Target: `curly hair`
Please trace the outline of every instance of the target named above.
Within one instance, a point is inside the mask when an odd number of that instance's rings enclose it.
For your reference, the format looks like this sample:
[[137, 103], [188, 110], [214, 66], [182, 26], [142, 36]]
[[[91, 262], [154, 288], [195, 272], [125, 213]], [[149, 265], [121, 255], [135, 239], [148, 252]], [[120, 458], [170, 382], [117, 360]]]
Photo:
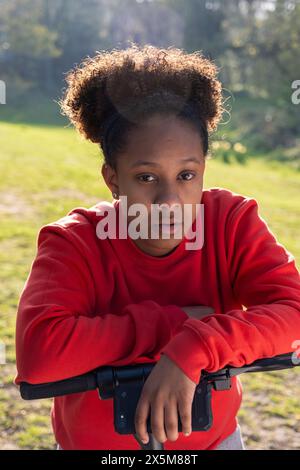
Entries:
[[124, 150], [129, 131], [139, 126], [146, 118], [158, 113], [175, 114], [180, 118], [188, 120], [195, 125], [201, 136], [205, 156], [208, 151], [208, 137], [217, 127], [223, 112], [222, 86], [217, 77], [218, 69], [212, 61], [204, 57], [201, 52], [188, 53], [181, 49], [171, 46], [166, 49], [158, 48], [152, 45], [139, 46], [134, 43], [127, 49], [107, 51], [98, 51], [94, 57], [88, 57], [79, 65], [67, 73], [66, 79], [67, 85], [63, 98], [59, 102], [62, 112], [85, 138], [99, 144], [103, 152], [105, 161], [115, 168], [117, 156]]

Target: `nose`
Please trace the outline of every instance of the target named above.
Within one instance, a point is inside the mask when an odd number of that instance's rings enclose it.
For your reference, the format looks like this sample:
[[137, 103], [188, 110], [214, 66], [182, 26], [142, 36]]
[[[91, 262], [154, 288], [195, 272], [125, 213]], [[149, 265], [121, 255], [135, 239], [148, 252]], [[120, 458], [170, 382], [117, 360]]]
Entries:
[[170, 206], [175, 205], [180, 203], [180, 199], [177, 186], [173, 184], [174, 183], [166, 178], [165, 179], [161, 181], [159, 186], [157, 187], [157, 191], [155, 197], [152, 199], [154, 199], [154, 203], [159, 204], [166, 204]]
[[172, 191], [162, 191], [154, 200], [153, 203], [158, 205], [161, 210], [161, 214], [160, 215], [164, 213], [170, 213], [170, 217], [171, 223], [175, 220], [173, 219], [178, 219], [178, 212], [182, 211], [182, 206], [181, 201], [178, 195]]
[[159, 197], [155, 198], [154, 203], [157, 204], [165, 206], [168, 206], [169, 209], [172, 209], [179, 206], [181, 207], [181, 203], [179, 198], [176, 194], [172, 193], [167, 193], [169, 194], [160, 195]]

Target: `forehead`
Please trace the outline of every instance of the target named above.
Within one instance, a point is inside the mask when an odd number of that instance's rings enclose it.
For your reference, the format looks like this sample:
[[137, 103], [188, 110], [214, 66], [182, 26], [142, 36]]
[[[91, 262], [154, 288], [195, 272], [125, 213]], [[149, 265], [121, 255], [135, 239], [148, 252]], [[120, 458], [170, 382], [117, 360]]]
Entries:
[[[166, 161], [170, 164], [171, 161], [176, 161], [191, 157], [195, 157], [200, 160], [203, 155], [202, 145], [200, 135], [192, 124], [174, 116], [166, 117], [154, 116], [138, 128], [131, 131], [128, 137], [126, 149], [126, 166], [131, 166], [138, 161], [152, 161], [161, 164]], [[125, 161], [125, 158], [120, 160]]]

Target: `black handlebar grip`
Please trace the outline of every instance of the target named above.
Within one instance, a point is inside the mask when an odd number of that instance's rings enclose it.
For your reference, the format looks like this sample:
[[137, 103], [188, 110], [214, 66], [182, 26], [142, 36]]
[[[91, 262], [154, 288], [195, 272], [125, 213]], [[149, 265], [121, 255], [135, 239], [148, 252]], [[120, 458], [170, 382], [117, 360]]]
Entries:
[[[81, 393], [99, 388], [99, 394], [102, 399], [112, 398], [114, 394], [115, 383], [125, 379], [128, 380], [144, 381], [156, 363], [146, 363], [129, 366], [125, 366], [117, 368], [109, 366], [99, 368], [82, 375], [59, 381], [39, 384], [31, 384], [24, 382], [20, 382], [20, 391], [21, 397], [25, 400], [30, 400], [60, 396], [77, 393]], [[209, 373], [203, 370], [202, 377], [209, 381], [223, 379], [225, 374], [228, 378], [242, 373], [277, 370], [295, 367], [300, 362], [293, 362], [293, 353], [288, 353], [270, 358], [259, 359], [251, 364], [240, 367], [227, 366], [223, 369], [215, 372]]]
[[30, 384], [26, 382], [20, 382], [20, 391], [21, 397], [25, 400], [31, 400], [43, 398], [49, 398], [71, 394], [84, 392], [96, 389], [97, 387], [97, 378], [95, 373], [92, 372], [68, 379], [63, 380], [54, 382], [37, 384]]

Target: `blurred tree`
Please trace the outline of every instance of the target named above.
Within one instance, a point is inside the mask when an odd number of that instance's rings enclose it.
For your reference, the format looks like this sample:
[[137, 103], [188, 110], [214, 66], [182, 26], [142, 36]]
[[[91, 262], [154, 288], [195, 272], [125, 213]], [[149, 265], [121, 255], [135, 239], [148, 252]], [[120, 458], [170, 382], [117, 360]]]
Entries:
[[42, 4], [41, 0], [11, 0], [1, 2], [1, 30], [6, 46], [6, 54], [3, 56], [7, 58], [5, 63], [4, 76], [9, 77], [17, 75], [19, 79], [32, 85], [43, 82], [45, 78], [43, 71], [43, 64], [48, 61], [59, 56], [62, 52], [57, 45], [58, 33], [44, 24], [43, 19]]
[[8, 50], [2, 56], [2, 62], [5, 66], [5, 75], [11, 76], [16, 75], [20, 79], [38, 85], [41, 90], [48, 92], [53, 91], [63, 79], [63, 73], [84, 57], [95, 52], [98, 47], [106, 48], [111, 42], [103, 34], [102, 26], [109, 0], [0, 0], [1, 13], [0, 28], [0, 41], [9, 45]]
[[58, 47], [62, 50], [62, 54], [54, 62], [56, 77], [62, 79], [65, 72], [88, 55], [93, 55], [97, 49], [106, 49], [111, 43], [108, 36], [105, 34], [108, 3], [108, 0], [52, 0], [48, 2], [48, 13], [46, 9], [49, 23], [54, 26], [58, 34]]
[[190, 0], [186, 2], [180, 0], [0, 0], [0, 79], [9, 81], [11, 90], [25, 92], [32, 87], [38, 87], [43, 93], [60, 95], [65, 73], [86, 56], [93, 55], [98, 50], [106, 50], [128, 46], [131, 41], [141, 44], [149, 43], [163, 47], [174, 45], [189, 51], [201, 50], [219, 66], [221, 79], [225, 88], [235, 94], [244, 95], [262, 106], [251, 106], [246, 103], [240, 115], [242, 119], [237, 123], [262, 146], [273, 148], [279, 145], [293, 145], [299, 133], [299, 107], [291, 102], [291, 83], [299, 78], [300, 62], [299, 46], [300, 42], [300, 0]]
[[109, 35], [113, 44], [122, 47], [127, 47], [130, 40], [140, 44], [150, 43], [157, 46], [165, 47], [171, 44], [179, 47], [183, 47], [184, 33], [184, 19], [181, 13], [172, 8], [165, 1], [146, 1], [138, 2], [135, 0], [116, 0], [110, 4], [111, 16], [109, 26]]
[[300, 42], [300, 5], [299, 1], [276, 0], [270, 1], [242, 0], [237, 2], [228, 0], [227, 11], [227, 17], [224, 23], [229, 41], [228, 47], [220, 61], [226, 74], [229, 87], [234, 91], [242, 91], [255, 98], [260, 99], [264, 106], [257, 108], [254, 119], [251, 115], [252, 124], [248, 129], [248, 133], [257, 133], [256, 141], [259, 146], [264, 146], [268, 149], [277, 148], [278, 145], [294, 145], [300, 130], [299, 110], [291, 101], [292, 92], [291, 87], [293, 81], [299, 78], [300, 66], [299, 46]]
[[164, 3], [179, 13], [184, 20], [184, 41], [183, 45], [186, 50], [191, 52], [195, 50], [203, 50], [208, 58], [215, 59], [222, 54], [226, 45], [226, 37], [223, 30], [222, 25], [225, 18], [225, 12], [224, 3], [220, 0], [191, 0], [183, 3], [182, 0], [160, 0], [160, 3]]

